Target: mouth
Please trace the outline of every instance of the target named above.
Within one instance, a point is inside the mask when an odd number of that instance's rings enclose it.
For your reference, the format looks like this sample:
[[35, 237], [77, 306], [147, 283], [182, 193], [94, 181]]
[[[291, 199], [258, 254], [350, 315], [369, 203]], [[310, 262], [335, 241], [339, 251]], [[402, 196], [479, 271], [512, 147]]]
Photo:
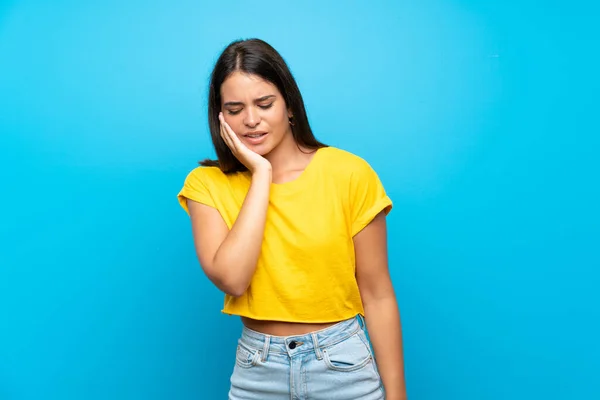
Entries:
[[266, 132], [260, 131], [262, 132], [255, 132], [247, 133], [243, 135], [244, 137], [253, 138], [259, 138], [267, 134], [267, 132]]
[[243, 136], [246, 141], [252, 144], [258, 144], [262, 142], [268, 134], [268, 132], [264, 132], [262, 131], [260, 132], [253, 132], [244, 134]]

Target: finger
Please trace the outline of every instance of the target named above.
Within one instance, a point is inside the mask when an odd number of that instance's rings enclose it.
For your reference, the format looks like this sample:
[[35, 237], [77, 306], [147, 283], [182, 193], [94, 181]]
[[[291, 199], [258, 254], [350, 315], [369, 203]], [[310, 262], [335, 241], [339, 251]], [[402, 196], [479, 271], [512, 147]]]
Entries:
[[233, 144], [231, 140], [230, 136], [225, 127], [226, 122], [224, 120], [221, 113], [219, 114], [220, 126], [220, 133], [222, 138], [227, 146], [232, 150], [233, 150]]
[[235, 147], [229, 135], [223, 126], [221, 128], [221, 136], [223, 139], [228, 148], [234, 152], [235, 152]]
[[239, 150], [242, 145], [243, 147], [243, 145], [235, 133], [232, 129], [222, 117], [222, 126], [224, 127], [225, 133], [228, 139], [232, 146], [232, 150]]
[[219, 126], [220, 134], [221, 138], [227, 143], [227, 135], [224, 127], [223, 122], [220, 122]]
[[227, 134], [229, 138], [237, 150], [238, 149], [243, 145], [243, 144], [237, 135], [228, 124], [224, 121], [224, 127]]

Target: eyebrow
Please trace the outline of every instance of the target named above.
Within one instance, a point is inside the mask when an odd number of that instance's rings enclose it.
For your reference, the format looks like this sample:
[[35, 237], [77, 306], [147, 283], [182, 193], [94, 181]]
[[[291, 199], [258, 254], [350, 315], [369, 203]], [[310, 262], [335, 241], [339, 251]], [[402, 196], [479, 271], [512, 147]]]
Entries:
[[[277, 96], [273, 95], [267, 95], [254, 100], [256, 101], [254, 102], [261, 102], [267, 100], [271, 98], [275, 98]], [[225, 107], [230, 106], [240, 106], [245, 104], [242, 102], [227, 102], [223, 104]]]

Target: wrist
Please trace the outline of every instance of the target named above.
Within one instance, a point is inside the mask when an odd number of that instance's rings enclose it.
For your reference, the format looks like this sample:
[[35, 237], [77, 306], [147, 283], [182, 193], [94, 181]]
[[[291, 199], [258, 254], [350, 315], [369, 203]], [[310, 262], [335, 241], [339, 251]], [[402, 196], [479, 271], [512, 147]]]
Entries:
[[388, 400], [407, 400], [407, 396], [406, 393], [402, 393], [398, 394], [394, 393], [389, 394], [391, 393], [386, 392], [385, 399]]
[[265, 179], [269, 179], [269, 182], [272, 178], [272, 169], [270, 165], [268, 166], [260, 167], [252, 171], [252, 178]]
[[385, 399], [388, 400], [407, 400], [407, 395], [406, 391], [401, 390], [397, 391], [391, 391], [383, 389], [385, 390]]

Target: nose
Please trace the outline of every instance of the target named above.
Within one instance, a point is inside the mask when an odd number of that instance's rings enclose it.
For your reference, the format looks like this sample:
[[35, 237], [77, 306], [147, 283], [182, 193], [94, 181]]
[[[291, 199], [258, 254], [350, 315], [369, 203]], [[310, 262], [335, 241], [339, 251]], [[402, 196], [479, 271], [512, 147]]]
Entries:
[[246, 109], [246, 112], [243, 120], [244, 124], [250, 128], [253, 128], [257, 126], [260, 122], [260, 118], [259, 114], [256, 110], [251, 107], [250, 107]]

